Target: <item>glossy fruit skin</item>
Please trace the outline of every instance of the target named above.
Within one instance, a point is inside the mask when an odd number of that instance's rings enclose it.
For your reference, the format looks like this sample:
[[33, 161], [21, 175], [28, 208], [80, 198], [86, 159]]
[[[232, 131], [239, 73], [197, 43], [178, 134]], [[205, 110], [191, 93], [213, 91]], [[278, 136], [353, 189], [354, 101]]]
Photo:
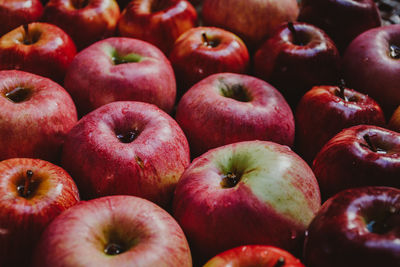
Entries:
[[[177, 182], [184, 170], [190, 162], [189, 148], [186, 137], [176, 122], [167, 114], [155, 106], [147, 103], [130, 101], [118, 101], [103, 106], [83, 117], [69, 133], [66, 139], [62, 156], [62, 165], [74, 178], [80, 189], [82, 198], [88, 199], [111, 195], [133, 195], [148, 199], [165, 208], [169, 206]], [[136, 138], [131, 142], [124, 143], [116, 136], [132, 131], [136, 132]]]
[[240, 246], [221, 253], [217, 255], [208, 261], [203, 267], [230, 267], [253, 266], [273, 267], [278, 266], [304, 267], [300, 260], [296, 258], [292, 255], [286, 251], [276, 247], [271, 246], [255, 245], [248, 245], [244, 246]]
[[[31, 261], [31, 254], [43, 231], [52, 220], [62, 212], [79, 202], [79, 195], [78, 190], [74, 182], [67, 172], [60, 167], [43, 160], [23, 158], [15, 158], [5, 160], [0, 162], [0, 227], [1, 231], [0, 238], [0, 266], [27, 266]], [[37, 189], [33, 192], [33, 196], [29, 198], [22, 197], [18, 192], [17, 187], [27, 170], [33, 171], [33, 175], [32, 180], [41, 179]]]
[[49, 78], [59, 83], [63, 82], [66, 71], [76, 54], [76, 47], [72, 40], [63, 30], [56, 26], [47, 23], [36, 22], [28, 24], [29, 34], [38, 36], [38, 40], [32, 44], [24, 44], [24, 39], [26, 35], [24, 28], [21, 26], [6, 34], [0, 38], [0, 70], [9, 70], [16, 69], [32, 73]]
[[[295, 130], [293, 113], [285, 100], [279, 92], [269, 84], [252, 76], [230, 73], [220, 73], [209, 76], [191, 88], [181, 99], [178, 105], [175, 118], [187, 136], [191, 149], [192, 157], [196, 157], [213, 148], [241, 141], [258, 140], [274, 141], [283, 145], [293, 146]], [[223, 92], [227, 87], [242, 86], [250, 99], [245, 102], [224, 96]]]
[[[228, 31], [219, 28], [211, 27], [197, 27], [189, 30], [183, 34], [177, 39], [169, 56], [169, 59], [174, 69], [178, 84], [178, 90], [180, 95], [187, 91], [191, 86], [212, 74], [227, 72], [244, 74], [248, 71], [249, 63], [249, 54], [246, 46], [240, 38]], [[217, 43], [217, 46], [213, 47], [206, 44], [203, 39], [203, 34], [206, 34], [208, 39]]]
[[[182, 230], [170, 214], [153, 203], [141, 198], [130, 196], [108, 196], [80, 203], [74, 207], [63, 213], [52, 222], [43, 234], [35, 252], [35, 257], [33, 261], [33, 267], [49, 267], [104, 266], [108, 267], [117, 266], [127, 267], [132, 266], [161, 266], [172, 267], [176, 266], [191, 267], [192, 263], [189, 246]], [[106, 245], [110, 243], [124, 243], [126, 251], [116, 255], [108, 255], [104, 252]]]
[[[315, 159], [312, 167], [320, 186], [322, 196], [326, 199], [342, 190], [355, 187], [368, 186], [387, 186], [400, 188], [400, 182], [398, 178], [400, 177], [400, 134], [383, 128], [369, 125], [359, 125], [345, 129], [333, 137], [321, 150], [317, 155]], [[372, 143], [381, 148], [385, 148], [388, 153], [374, 152], [368, 147], [368, 143], [363, 138], [364, 135], [369, 135]]]
[[120, 13], [119, 6], [115, 0], [89, 0], [87, 5], [82, 8], [75, 8], [71, 0], [51, 0], [46, 4], [43, 16], [43, 21], [56, 25], [64, 30], [74, 41], [79, 51], [80, 50], [99, 40], [107, 38], [114, 35]]
[[322, 29], [330, 36], [337, 46], [340, 52], [343, 53], [352, 40], [365, 31], [369, 30], [369, 29], [381, 26], [379, 11], [373, 0], [302, 0], [298, 20], [312, 24]]
[[343, 101], [345, 100], [336, 94], [340, 89], [336, 86], [315, 86], [303, 96], [298, 105], [295, 112], [296, 128], [296, 133], [295, 150], [311, 165], [313, 160], [322, 147], [327, 142], [335, 135], [342, 130], [349, 127], [360, 124], [366, 124], [384, 126], [385, 122], [383, 111], [375, 100], [368, 96], [351, 89], [346, 88], [345, 93], [347, 98], [355, 97], [356, 101]]
[[400, 106], [399, 106], [392, 115], [388, 124], [388, 128], [395, 131], [400, 132]]
[[[0, 104], [1, 108], [0, 117], [0, 160], [16, 157], [38, 158], [50, 161], [57, 164], [60, 160], [61, 150], [67, 134], [77, 121], [77, 114], [75, 106], [69, 94], [59, 85], [49, 79], [29, 73], [15, 70], [0, 71]], [[7, 98], [6, 94], [21, 86], [25, 88], [29, 89], [29, 95], [25, 101], [19, 102], [14, 102]]]
[[43, 13], [43, 6], [40, 0], [0, 0], [0, 37], [10, 31], [16, 28], [21, 25], [30, 23], [36, 21], [40, 19]]
[[398, 74], [400, 70], [400, 60], [390, 57], [390, 45], [400, 45], [400, 25], [390, 25], [369, 30], [358, 36], [349, 46], [343, 58], [343, 72], [348, 85], [359, 91], [369, 95], [375, 99], [380, 104], [388, 119], [400, 103], [400, 91], [399, 86], [400, 82], [400, 78]]
[[185, 0], [170, 0], [162, 2], [160, 10], [152, 10], [152, 5], [159, 0], [133, 0], [129, 4], [122, 13], [119, 20], [118, 25], [119, 35], [126, 37], [137, 38], [151, 43], [159, 48], [168, 56], [177, 38], [183, 33], [197, 25], [197, 14], [196, 10], [191, 3]]
[[[341, 60], [338, 50], [332, 40], [320, 29], [312, 25], [304, 23], [293, 23], [296, 33], [296, 37], [300, 40], [295, 40], [293, 35], [286, 24], [282, 25], [257, 51], [254, 56], [254, 68], [255, 75], [272, 84], [283, 94], [291, 106], [295, 107], [302, 96], [315, 85], [321, 85], [336, 84], [339, 79], [340, 62]], [[304, 44], [298, 44], [295, 42], [301, 42]]]
[[[398, 241], [400, 233], [399, 223], [400, 219], [400, 190], [388, 187], [361, 187], [363, 188], [348, 189], [337, 194], [325, 202], [316, 216], [310, 224], [304, 247], [304, 261], [306, 266], [313, 267], [334, 267], [341, 266], [346, 267], [363, 266], [367, 267], [386, 266], [398, 266], [400, 261], [400, 246]], [[378, 233], [370, 232], [367, 224], [374, 220], [385, 220], [380, 217], [387, 216], [387, 223], [389, 227], [385, 233]]]

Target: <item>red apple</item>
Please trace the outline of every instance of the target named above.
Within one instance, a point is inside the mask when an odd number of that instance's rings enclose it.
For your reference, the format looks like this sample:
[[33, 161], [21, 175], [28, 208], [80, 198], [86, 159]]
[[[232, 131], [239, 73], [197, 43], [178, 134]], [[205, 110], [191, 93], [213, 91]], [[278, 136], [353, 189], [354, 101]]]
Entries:
[[253, 245], [247, 245], [234, 248], [221, 253], [214, 257], [205, 264], [204, 267], [229, 267], [252, 266], [275, 267], [281, 267], [285, 266], [296, 267], [306, 267], [300, 262], [301, 261], [286, 251], [273, 246]]
[[309, 227], [304, 247], [304, 259], [306, 267], [348, 267], [361, 266], [366, 267], [389, 266], [399, 266], [400, 260], [400, 190], [388, 187], [365, 187], [346, 190], [337, 194], [326, 202], [313, 220]]
[[17, 158], [4, 160], [0, 162], [0, 261], [0, 266], [29, 266], [32, 252], [39, 239], [42, 232], [49, 223], [61, 212], [78, 203], [79, 199], [78, 189], [70, 176], [61, 168], [46, 161], [37, 159]]
[[0, 37], [6, 33], [21, 25], [30, 23], [36, 21], [40, 19], [43, 13], [43, 6], [40, 0], [0, 0]]
[[373, 0], [301, 0], [301, 9], [298, 20], [312, 24], [313, 24], [322, 29], [332, 38], [341, 52], [343, 52], [350, 42], [360, 34], [370, 29], [381, 25], [380, 15], [377, 7]]
[[64, 84], [66, 89], [71, 95], [75, 102], [80, 115], [83, 115], [101, 106], [114, 101], [131, 100], [153, 103], [168, 113], [172, 111], [174, 105], [176, 94], [176, 85], [174, 73], [170, 63], [161, 51], [151, 44], [136, 39], [128, 38], [119, 38], [115, 37], [100, 41], [92, 45], [78, 54], [74, 59], [66, 75]]
[[303, 96], [298, 105], [295, 113], [296, 125], [296, 140], [295, 144], [296, 150], [310, 165], [315, 156], [323, 146], [327, 142], [335, 135], [342, 130], [351, 126], [361, 124], [368, 124], [381, 126], [385, 125], [385, 119], [382, 111], [379, 105], [370, 97], [354, 90], [346, 88], [342, 83], [340, 86], [315, 86]]
[[56, 83], [46, 78], [20, 71], [12, 70], [8, 71], [0, 71], [0, 104], [1, 108], [0, 117], [0, 160], [15, 157], [21, 157], [40, 158], [54, 162], [58, 162], [61, 152], [62, 145], [67, 134], [77, 121], [77, 115], [75, 106], [69, 94], [60, 86]]
[[341, 59], [338, 51], [332, 40], [320, 29], [312, 25], [304, 23], [289, 23], [283, 25], [259, 48], [254, 57], [254, 71], [257, 76], [269, 82], [278, 88], [283, 94], [290, 104], [295, 107], [302, 96], [314, 85], [329, 84], [333, 84], [337, 82], [339, 77], [339, 67]]
[[120, 14], [119, 6], [115, 0], [50, 0], [45, 7], [43, 19], [47, 22], [57, 25], [65, 31], [71, 36], [78, 48], [80, 50], [97, 41], [114, 35], [117, 24]]
[[168, 206], [177, 182], [184, 170], [190, 163], [189, 147], [186, 138], [176, 122], [165, 113], [153, 105], [140, 102], [122, 101], [108, 104], [101, 107], [83, 117], [69, 133], [64, 146], [62, 158], [62, 165], [74, 178], [81, 192], [83, 198], [93, 198], [110, 195], [134, 195], [148, 199], [164, 207]]
[[235, 142], [251, 140], [261, 140], [272, 141], [289, 146], [293, 145], [295, 128], [293, 114], [286, 101], [276, 89], [267, 83], [257, 78], [245, 75], [229, 73], [221, 73], [209, 76], [194, 86], [183, 96], [178, 105], [176, 115], [176, 119], [188, 138], [191, 149], [192, 156], [198, 156], [210, 149]]
[[248, 71], [249, 59], [249, 54], [247, 48], [240, 38], [233, 34], [222, 29], [211, 27], [198, 27], [187, 31], [176, 40], [174, 47], [169, 56], [169, 58], [174, 69], [177, 78], [179, 94], [181, 95], [197, 82], [212, 74], [224, 72], [241, 73], [245, 73]]
[[309, 166], [297, 155], [286, 146], [266, 141], [248, 141], [228, 145], [214, 149], [195, 159], [185, 171], [177, 185], [173, 203], [173, 214], [184, 231], [190, 244], [194, 256], [201, 261], [207, 260], [219, 253], [237, 246], [249, 244], [256, 244], [277, 246], [295, 253], [301, 246], [305, 230], [320, 207], [320, 194], [317, 182]]
[[400, 25], [391, 25], [372, 29], [358, 36], [349, 46], [343, 58], [343, 69], [346, 80], [350, 86], [369, 95], [378, 101], [388, 117], [390, 116], [400, 103], [400, 95], [399, 90], [400, 78], [399, 74], [400, 70]]
[[190, 250], [186, 239], [181, 229], [175, 220], [164, 210], [152, 203], [143, 199], [131, 196], [109, 196], [81, 203], [64, 212], [51, 223], [42, 236], [36, 251], [33, 266], [38, 267], [53, 267], [62, 266], [66, 267], [87, 266], [168, 266], [192, 267]]
[[400, 104], [399, 106], [392, 115], [390, 120], [389, 123], [389, 128], [395, 131], [400, 132]]
[[388, 186], [400, 188], [400, 133], [395, 132], [379, 127], [367, 125], [359, 125], [348, 128], [342, 131], [333, 137], [321, 150], [317, 155], [313, 164], [313, 170], [319, 183], [322, 195], [325, 199], [342, 190], [354, 187], [369, 186]]
[[30, 72], [42, 76], [47, 77], [57, 82], [61, 83], [63, 80], [68, 67], [76, 54], [76, 48], [71, 38], [62, 30], [56, 26], [50, 24], [37, 22], [21, 26], [6, 34], [0, 38], [0, 70], [16, 69]]
[[299, 8], [296, 0], [249, 0], [245, 1], [241, 0], [204, 0], [203, 5], [202, 14], [205, 24], [220, 27], [229, 30], [243, 38], [247, 45], [253, 48], [256, 47], [276, 30], [282, 23], [296, 20], [299, 12]]
[[118, 27], [120, 36], [136, 38], [152, 43], [162, 50], [167, 56], [172, 48], [176, 39], [183, 33], [197, 25], [197, 12], [191, 3], [186, 0], [132, 0], [129, 4], [123, 11], [119, 20]]

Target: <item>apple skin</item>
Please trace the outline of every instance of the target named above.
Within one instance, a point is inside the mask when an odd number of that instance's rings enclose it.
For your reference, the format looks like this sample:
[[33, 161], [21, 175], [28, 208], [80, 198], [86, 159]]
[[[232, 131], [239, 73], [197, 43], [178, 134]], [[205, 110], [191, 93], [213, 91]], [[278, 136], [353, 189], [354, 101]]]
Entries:
[[[118, 37], [114, 37], [97, 42], [79, 53], [74, 59], [66, 75], [64, 85], [66, 89], [71, 95], [77, 105], [78, 113], [83, 115], [101, 106], [111, 102], [118, 101], [130, 100], [153, 103], [168, 113], [172, 111], [175, 102], [176, 94], [176, 83], [173, 69], [170, 63], [163, 53], [157, 48], [149, 43], [137, 39]], [[132, 53], [141, 56], [140, 62], [128, 62], [124, 64], [117, 64], [113, 62], [113, 58], [120, 56], [128, 55]]]
[[254, 71], [255, 75], [270, 83], [280, 90], [291, 105], [295, 107], [300, 99], [312, 86], [326, 84], [336, 84], [339, 79], [340, 62], [341, 60], [338, 50], [332, 40], [320, 29], [312, 25], [304, 23], [293, 23], [295, 34], [292, 33], [287, 24], [282, 25], [257, 51], [254, 56]]
[[[189, 30], [183, 34], [177, 39], [171, 52], [169, 58], [174, 69], [178, 84], [178, 94], [181, 95], [188, 90], [191, 86], [212, 74], [225, 72], [240, 73], [242, 74], [247, 73], [249, 65], [249, 54], [246, 46], [241, 39], [232, 33], [219, 28], [211, 27], [197, 27]], [[207, 36], [207, 42], [204, 38], [203, 35]]]
[[[65, 267], [86, 266], [119, 266], [123, 267], [134, 266], [173, 266], [192, 267], [192, 261], [189, 246], [182, 230], [172, 216], [162, 209], [149, 201], [133, 196], [108, 196], [81, 203], [64, 212], [51, 223], [42, 236], [38, 246], [37, 246], [33, 263], [33, 267], [56, 267], [61, 266]], [[105, 251], [110, 243], [122, 246], [122, 253], [115, 255], [109, 255]]]
[[30, 23], [36, 21], [40, 19], [43, 13], [43, 6], [40, 0], [0, 0], [0, 37], [6, 33], [12, 30], [21, 25]]
[[299, 8], [296, 0], [249, 0], [245, 1], [239, 0], [203, 0], [202, 16], [206, 25], [220, 27], [231, 31], [241, 37], [251, 49], [256, 47], [276, 30], [282, 23], [296, 20], [299, 13]]
[[[38, 22], [27, 25], [28, 33], [25, 30], [23, 25], [6, 34], [0, 38], [0, 70], [8, 70], [15, 69], [25, 71], [49, 78], [59, 83], [63, 81], [66, 71], [76, 54], [76, 47], [71, 38], [60, 28], [51, 24]], [[32, 43], [28, 44], [24, 43], [28, 38], [32, 38]]]
[[[213, 149], [195, 159], [183, 174], [176, 188], [173, 203], [173, 214], [184, 231], [191, 247], [194, 258], [201, 262], [207, 260], [221, 252], [238, 246], [250, 244], [271, 245], [296, 253], [301, 246], [305, 230], [320, 207], [320, 194], [317, 182], [309, 166], [298, 156], [289, 147], [266, 141], [249, 141], [236, 143]], [[236, 176], [239, 181], [234, 187], [224, 185], [224, 179], [230, 174]]]
[[[189, 148], [186, 137], [175, 121], [167, 114], [155, 106], [147, 103], [128, 101], [121, 101], [107, 104], [84, 116], [69, 133], [65, 142], [62, 157], [62, 165], [74, 178], [80, 190], [82, 198], [86, 199], [110, 195], [134, 195], [148, 199], [163, 207], [168, 207], [177, 182], [184, 170], [190, 164], [190, 157]], [[126, 136], [129, 132], [134, 132], [135, 138], [125, 143], [116, 135]]]
[[[336, 135], [323, 147], [314, 160], [312, 168], [320, 186], [322, 197], [326, 199], [331, 196], [340, 191], [349, 188], [365, 186], [388, 186], [400, 188], [400, 133], [394, 132], [384, 128], [368, 125], [358, 125], [345, 129]], [[370, 140], [375, 147], [380, 149], [376, 152], [370, 149], [367, 142], [364, 138], [365, 134], [369, 136]]]
[[355, 89], [365, 93], [376, 99], [383, 109], [388, 117], [390, 116], [400, 103], [400, 99], [399, 88], [400, 78], [398, 74], [400, 71], [400, 60], [391, 57], [389, 47], [392, 45], [400, 46], [400, 25], [390, 25], [372, 29], [363, 33], [353, 40], [346, 51], [343, 58], [343, 70], [344, 76], [348, 84]]
[[392, 115], [388, 124], [388, 128], [398, 132], [400, 132], [400, 106], [399, 106]]
[[[46, 226], [58, 215], [65, 210], [79, 202], [79, 197], [78, 190], [74, 182], [67, 172], [61, 168], [49, 162], [37, 159], [19, 158], [15, 158], [5, 160], [0, 162], [0, 260], [0, 266], [28, 266], [34, 248]], [[18, 187], [25, 184], [24, 182], [28, 169], [32, 171], [31, 185], [35, 185], [29, 195], [25, 197], [19, 193]]]
[[[400, 246], [399, 242], [400, 234], [400, 189], [385, 187], [362, 187], [342, 191], [325, 202], [316, 216], [310, 224], [304, 246], [304, 262], [307, 267], [348, 267], [361, 266], [365, 267], [388, 266], [398, 266], [400, 261]], [[382, 227], [383, 232], [370, 231], [374, 222], [377, 228]]]
[[83, 3], [87, 2], [87, 5], [80, 8], [73, 4], [80, 2], [73, 0], [50, 0], [46, 5], [44, 10], [43, 19], [45, 21], [58, 26], [64, 30], [74, 41], [79, 51], [93, 43], [100, 40], [114, 35], [120, 14], [119, 6], [115, 0], [97, 0], [79, 1]]
[[[187, 136], [193, 157], [199, 156], [210, 149], [235, 142], [253, 140], [263, 140], [276, 142], [284, 145], [293, 146], [295, 131], [294, 116], [289, 106], [283, 97], [276, 89], [266, 82], [251, 76], [231, 73], [220, 73], [209, 76], [191, 88], [181, 99], [178, 105], [175, 118]], [[224, 89], [228, 95], [224, 96]]]
[[372, 28], [381, 26], [381, 21], [379, 11], [374, 1], [372, 0], [302, 0], [298, 20], [312, 24], [322, 29], [333, 39], [339, 50], [343, 53], [350, 42], [360, 34]]
[[279, 266], [302, 267], [306, 267], [300, 262], [301, 261], [286, 251], [276, 247], [271, 246], [255, 245], [245, 245], [228, 250], [217, 255], [208, 261], [203, 267], [229, 267], [252, 266], [274, 267]]
[[[69, 94], [59, 85], [49, 79], [25, 72], [14, 70], [0, 71], [0, 105], [3, 109], [0, 113], [0, 160], [17, 157], [38, 158], [50, 161], [54, 163], [59, 163], [62, 146], [67, 134], [77, 121], [77, 114], [75, 106]], [[11, 93], [18, 88], [24, 88], [19, 92], [26, 93], [26, 98], [14, 98], [15, 94]], [[7, 92], [12, 95], [7, 97]]]
[[367, 95], [362, 94], [352, 89], [345, 88], [345, 95], [348, 101], [345, 101], [339, 94], [339, 87], [335, 86], [315, 86], [302, 97], [295, 112], [296, 130], [295, 150], [311, 165], [314, 158], [323, 146], [327, 142], [335, 135], [342, 130], [349, 127], [360, 124], [366, 124], [384, 126], [385, 120], [383, 112], [377, 102]]
[[118, 23], [119, 35], [126, 37], [137, 38], [151, 43], [158, 47], [168, 56], [177, 38], [183, 33], [197, 25], [197, 14], [196, 10], [191, 3], [185, 0], [166, 0], [162, 1], [156, 0], [132, 0], [124, 10], [121, 15]]

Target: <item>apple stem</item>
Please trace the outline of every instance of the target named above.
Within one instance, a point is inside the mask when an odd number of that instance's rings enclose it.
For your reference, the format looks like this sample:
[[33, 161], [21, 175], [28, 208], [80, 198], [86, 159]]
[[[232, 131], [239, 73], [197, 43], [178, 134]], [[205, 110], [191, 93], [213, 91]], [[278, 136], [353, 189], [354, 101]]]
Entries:
[[282, 257], [280, 257], [276, 262], [274, 266], [272, 267], [281, 267], [285, 265], [285, 259]]
[[222, 183], [221, 183], [224, 188], [231, 188], [237, 185], [237, 184], [240, 180], [240, 176], [238, 176], [235, 174], [231, 172], [226, 173], [228, 174], [223, 175], [223, 178]]
[[210, 45], [209, 41], [205, 32], [202, 33], [202, 38], [203, 42], [206, 46], [210, 46]]
[[390, 48], [390, 56], [395, 59], [400, 59], [400, 47], [395, 45], [390, 45], [389, 50]]
[[339, 93], [339, 97], [340, 97], [346, 101], [347, 101], [347, 99], [345, 95], [345, 83], [344, 79], [340, 79], [339, 84], [339, 89], [340, 89]]
[[370, 136], [366, 134], [363, 137], [367, 144], [367, 146], [371, 151], [376, 152], [377, 152], [377, 148], [375, 147], [371, 141]]
[[33, 175], [33, 171], [31, 170], [27, 170], [25, 180], [23, 194], [22, 192], [23, 197], [27, 197], [29, 193], [29, 187], [31, 180], [31, 179]]
[[300, 44], [297, 32], [294, 26], [293, 22], [290, 21], [286, 24], [288, 25], [288, 29], [289, 29], [293, 36], [293, 43], [297, 45], [301, 45]]
[[29, 32], [29, 24], [24, 24], [23, 27], [25, 33], [24, 44], [32, 44], [32, 40], [31, 36]]

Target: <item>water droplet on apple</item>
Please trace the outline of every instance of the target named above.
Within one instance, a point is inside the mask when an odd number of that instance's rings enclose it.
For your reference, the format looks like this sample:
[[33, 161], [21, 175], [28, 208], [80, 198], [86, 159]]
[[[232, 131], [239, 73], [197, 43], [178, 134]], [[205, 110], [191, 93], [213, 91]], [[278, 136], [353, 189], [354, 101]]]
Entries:
[[291, 233], [291, 237], [289, 237], [293, 240], [297, 238], [297, 232], [294, 230], [292, 230]]

